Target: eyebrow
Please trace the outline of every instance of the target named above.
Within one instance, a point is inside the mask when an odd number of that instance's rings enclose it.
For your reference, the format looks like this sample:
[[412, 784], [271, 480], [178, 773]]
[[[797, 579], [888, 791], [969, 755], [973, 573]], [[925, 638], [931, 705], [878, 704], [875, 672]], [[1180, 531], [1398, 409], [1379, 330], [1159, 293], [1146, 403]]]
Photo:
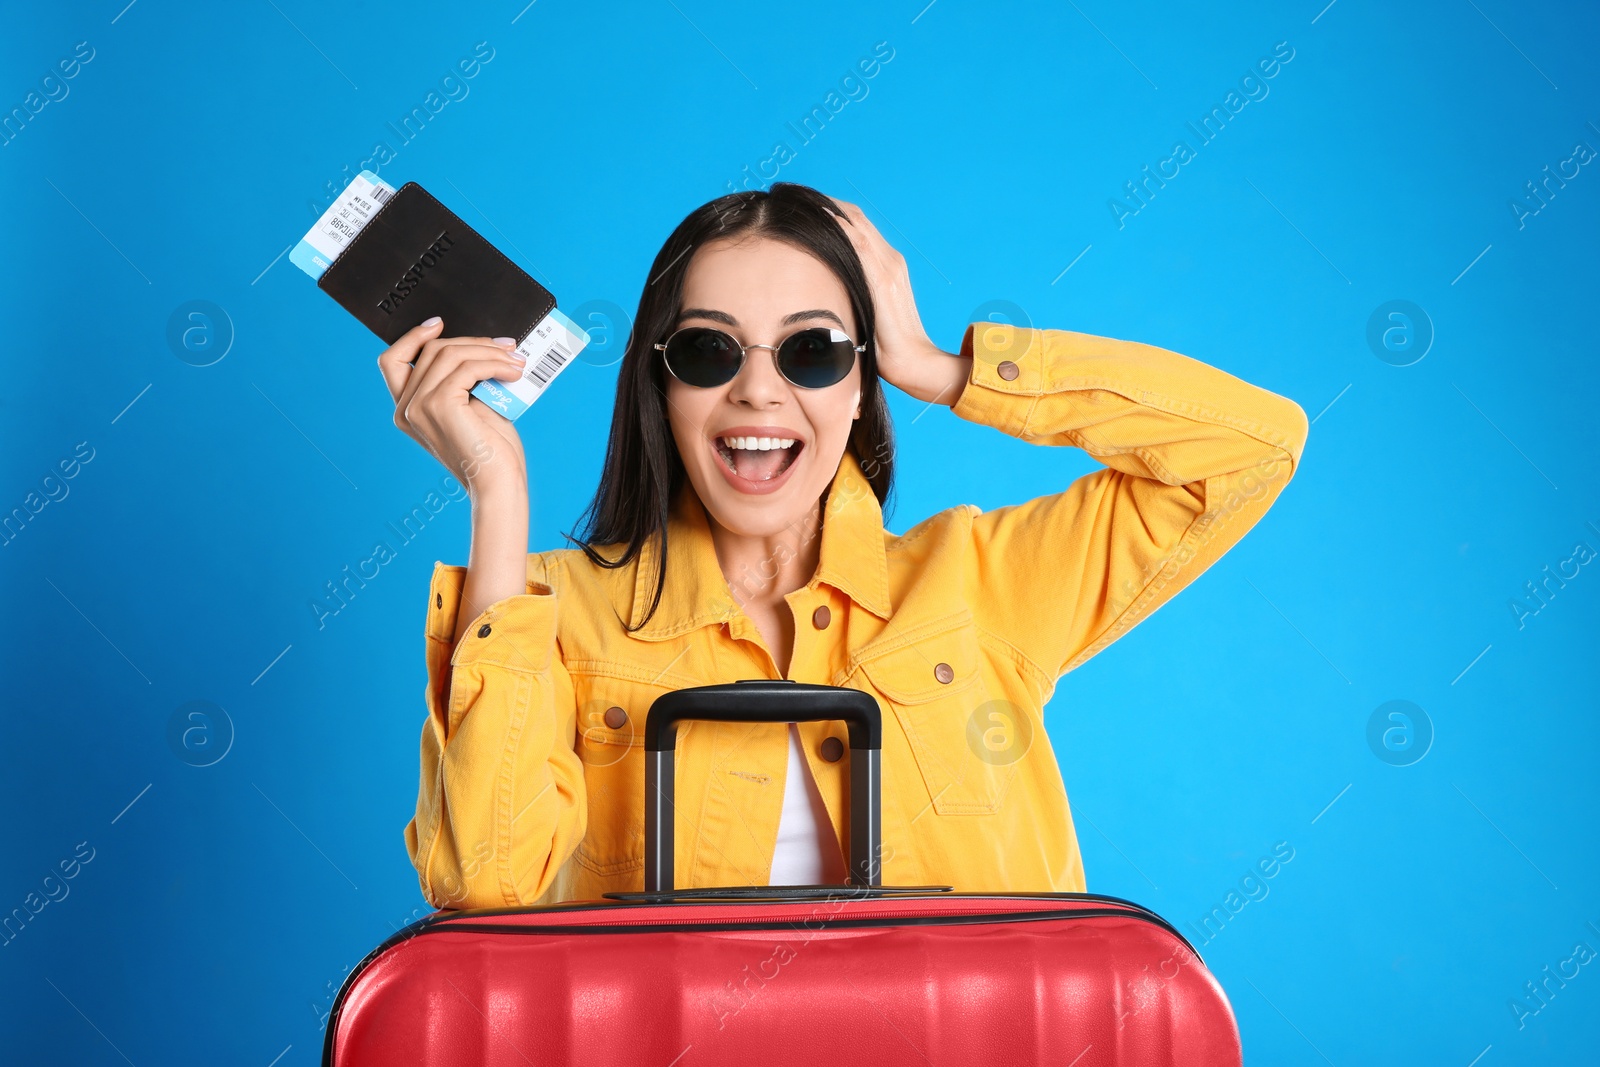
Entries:
[[[700, 308], [686, 308], [679, 314], [679, 322], [691, 318], [705, 318], [732, 326], [739, 326], [737, 319], [728, 313], [719, 310]], [[808, 319], [823, 318], [833, 320], [842, 330], [845, 324], [835, 312], [825, 309], [811, 309], [792, 313], [781, 319], [781, 325], [791, 325]]]

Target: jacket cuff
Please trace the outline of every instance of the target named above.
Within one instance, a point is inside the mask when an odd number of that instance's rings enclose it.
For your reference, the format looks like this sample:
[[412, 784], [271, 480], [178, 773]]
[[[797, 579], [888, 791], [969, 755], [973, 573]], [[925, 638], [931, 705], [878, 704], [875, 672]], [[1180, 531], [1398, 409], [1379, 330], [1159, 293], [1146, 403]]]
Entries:
[[969, 421], [990, 426], [1016, 437], [1024, 437], [1029, 416], [1048, 379], [1044, 330], [983, 321], [969, 324], [961, 345], [961, 356], [972, 358], [968, 383], [951, 409], [955, 415]]
[[[557, 599], [549, 586], [528, 578], [525, 594], [509, 596], [487, 606], [470, 621], [451, 657], [451, 665], [487, 664], [525, 671], [542, 671], [548, 668], [556, 634]], [[467, 570], [465, 566], [447, 565], [437, 560], [429, 587], [426, 636], [447, 646], [454, 636]]]

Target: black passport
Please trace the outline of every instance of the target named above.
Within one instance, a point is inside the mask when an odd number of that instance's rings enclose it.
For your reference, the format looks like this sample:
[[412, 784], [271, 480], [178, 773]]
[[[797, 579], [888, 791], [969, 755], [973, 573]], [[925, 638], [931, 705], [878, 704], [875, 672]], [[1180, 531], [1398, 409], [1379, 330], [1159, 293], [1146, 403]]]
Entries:
[[520, 343], [557, 304], [554, 295], [515, 264], [418, 184], [408, 181], [387, 200], [318, 278], [317, 284], [389, 345], [430, 317], [440, 316], [448, 336], [514, 337]]

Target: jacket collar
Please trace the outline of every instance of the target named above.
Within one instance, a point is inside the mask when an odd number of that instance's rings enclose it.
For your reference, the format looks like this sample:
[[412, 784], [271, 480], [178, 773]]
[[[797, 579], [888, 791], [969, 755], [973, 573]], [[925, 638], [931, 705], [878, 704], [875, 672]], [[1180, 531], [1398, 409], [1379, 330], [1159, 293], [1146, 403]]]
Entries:
[[[709, 623], [730, 621], [741, 612], [717, 560], [706, 510], [686, 479], [672, 505], [667, 526], [667, 575], [658, 610], [646, 625], [639, 626], [650, 605], [660, 554], [660, 537], [648, 538], [636, 560], [629, 623], [636, 637], [648, 640], [667, 640]], [[885, 536], [881, 507], [856, 458], [847, 449], [829, 489], [823, 518], [818, 566], [813, 580], [829, 584], [875, 615], [887, 619], [890, 611]]]

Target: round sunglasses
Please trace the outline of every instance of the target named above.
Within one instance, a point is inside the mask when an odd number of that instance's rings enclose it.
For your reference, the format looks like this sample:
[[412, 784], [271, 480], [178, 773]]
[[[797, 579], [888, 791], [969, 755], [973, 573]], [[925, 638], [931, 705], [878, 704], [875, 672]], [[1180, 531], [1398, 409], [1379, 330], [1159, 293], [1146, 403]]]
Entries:
[[663, 352], [667, 369], [681, 382], [694, 387], [709, 388], [724, 385], [733, 380], [743, 365], [748, 349], [766, 348], [774, 351], [777, 368], [784, 378], [797, 387], [808, 389], [826, 388], [843, 380], [854, 365], [857, 353], [865, 351], [866, 345], [858, 345], [843, 331], [829, 327], [806, 328], [791, 335], [775, 346], [758, 344], [744, 345], [723, 330], [701, 326], [683, 327], [652, 347]]

